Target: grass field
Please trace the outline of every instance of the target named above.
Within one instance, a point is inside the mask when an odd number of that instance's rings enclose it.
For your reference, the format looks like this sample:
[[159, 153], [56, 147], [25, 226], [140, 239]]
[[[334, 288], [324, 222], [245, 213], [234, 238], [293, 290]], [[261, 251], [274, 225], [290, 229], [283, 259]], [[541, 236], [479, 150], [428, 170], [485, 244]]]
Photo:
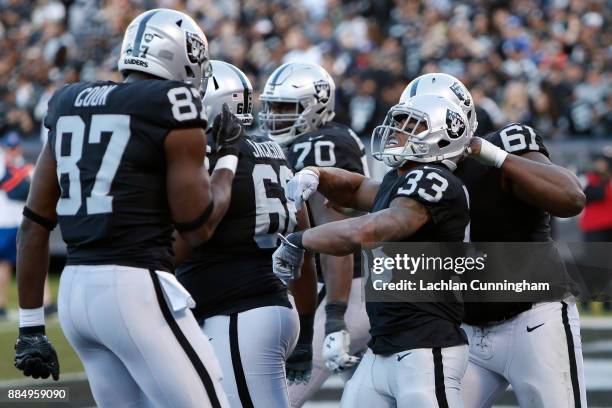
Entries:
[[[20, 372], [13, 367], [14, 346], [18, 331], [17, 312], [17, 294], [15, 281], [13, 281], [10, 290], [8, 304], [8, 309], [11, 310], [9, 321], [0, 321], [0, 381], [3, 380], [21, 378]], [[68, 343], [62, 332], [57, 317], [46, 320], [46, 330], [49, 338], [56, 349], [61, 363], [61, 374], [83, 372], [83, 367], [74, 351]], [[50, 275], [49, 281], [54, 299], [57, 299], [57, 291], [59, 283], [59, 275]], [[594, 304], [590, 307], [595, 313], [587, 313], [581, 312], [582, 316], [593, 315], [610, 315], [610, 312], [604, 312], [601, 304]]]
[[[13, 367], [14, 346], [18, 332], [18, 322], [15, 317], [15, 312], [12, 312], [9, 321], [0, 321], [0, 380], [12, 379], [21, 377], [20, 372]], [[60, 369], [62, 374], [83, 371], [83, 367], [74, 351], [68, 343], [62, 333], [58, 319], [55, 317], [46, 320], [46, 331], [59, 356], [61, 365]], [[13, 281], [10, 289], [8, 303], [8, 310], [15, 311], [18, 309], [17, 302], [17, 294], [15, 281]], [[51, 275], [49, 281], [54, 299], [57, 299], [57, 290], [59, 283], [59, 277], [56, 275]]]

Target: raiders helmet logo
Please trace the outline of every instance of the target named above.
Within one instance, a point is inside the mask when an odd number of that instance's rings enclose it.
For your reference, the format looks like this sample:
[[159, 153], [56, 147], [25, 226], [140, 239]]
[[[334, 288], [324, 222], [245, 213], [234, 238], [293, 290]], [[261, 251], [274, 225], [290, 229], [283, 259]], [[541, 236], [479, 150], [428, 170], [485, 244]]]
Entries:
[[465, 133], [466, 126], [464, 122], [459, 113], [453, 111], [447, 108], [446, 122], [447, 128], [447, 133], [450, 138], [453, 139], [461, 137]]
[[186, 48], [187, 54], [189, 61], [193, 64], [201, 64], [207, 59], [206, 52], [206, 48], [205, 44], [201, 41], [197, 34], [189, 32], [186, 32]]
[[326, 81], [321, 80], [315, 83], [314, 82], [314, 86], [316, 94], [315, 96], [318, 101], [322, 103], [327, 103], [330, 98], [331, 88], [330, 89], [330, 84]]
[[451, 91], [460, 99], [467, 108], [471, 105], [471, 101], [467, 94], [465, 93], [458, 82], [454, 82], [450, 87]]

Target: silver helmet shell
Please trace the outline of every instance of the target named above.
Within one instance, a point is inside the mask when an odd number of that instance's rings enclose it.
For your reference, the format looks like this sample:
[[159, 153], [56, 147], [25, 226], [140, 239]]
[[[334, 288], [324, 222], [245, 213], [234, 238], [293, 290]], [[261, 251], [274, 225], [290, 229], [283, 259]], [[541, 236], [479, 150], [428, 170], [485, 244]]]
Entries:
[[154, 9], [141, 14], [130, 23], [124, 36], [118, 66], [120, 72], [131, 71], [143, 72], [163, 79], [184, 81], [199, 89], [203, 82], [210, 74], [210, 67], [208, 53], [208, 43], [206, 37], [201, 29], [193, 19], [184, 13], [168, 9]]
[[212, 121], [221, 111], [223, 103], [227, 103], [232, 113], [239, 118], [244, 126], [249, 126], [253, 123], [252, 108], [252, 102], [253, 88], [249, 79], [242, 71], [233, 65], [220, 60], [211, 60], [212, 72], [212, 76], [208, 81], [204, 90], [203, 105], [209, 120], [209, 125], [212, 126]]
[[[297, 137], [307, 132], [317, 129], [326, 123], [332, 120], [335, 114], [335, 84], [331, 76], [319, 65], [308, 63], [298, 63], [294, 62], [282, 65], [273, 72], [267, 81], [259, 99], [262, 103], [262, 110], [258, 116], [260, 127], [265, 133], [282, 146], [287, 146]], [[294, 108], [291, 113], [276, 113], [272, 105], [276, 103], [292, 104]]]
[[467, 117], [469, 125], [470, 135], [474, 135], [477, 128], [478, 124], [474, 101], [470, 93], [463, 83], [453, 76], [445, 73], [432, 73], [421, 75], [410, 82], [403, 92], [400, 98], [400, 103], [404, 103], [409, 99], [415, 96], [429, 94], [437, 95], [447, 98], [461, 108]]
[[[467, 118], [462, 110], [444, 97], [433, 95], [419, 95], [411, 98], [407, 101], [393, 106], [389, 111], [382, 125], [376, 127], [373, 132], [371, 140], [371, 150], [374, 158], [383, 162], [390, 167], [397, 168], [409, 161], [426, 163], [448, 161], [455, 162], [462, 156], [470, 138]], [[405, 143], [400, 145], [397, 133], [405, 135]], [[420, 131], [416, 130], [422, 125], [426, 126]]]

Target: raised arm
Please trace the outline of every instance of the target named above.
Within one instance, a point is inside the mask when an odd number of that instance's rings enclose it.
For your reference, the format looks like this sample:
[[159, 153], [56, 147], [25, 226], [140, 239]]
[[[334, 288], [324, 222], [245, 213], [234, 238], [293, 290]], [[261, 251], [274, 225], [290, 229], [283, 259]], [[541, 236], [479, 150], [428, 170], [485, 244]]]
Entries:
[[570, 217], [579, 214], [584, 207], [586, 200], [576, 176], [570, 170], [554, 164], [541, 151], [528, 151], [518, 154], [509, 154], [504, 150], [481, 138], [473, 137], [470, 142], [468, 150], [471, 156], [487, 165], [495, 166], [501, 169], [503, 176], [504, 189], [513, 193], [516, 197], [529, 204], [545, 210], [558, 217]]
[[295, 175], [289, 183], [287, 191], [287, 197], [297, 203], [303, 200], [307, 200], [314, 191], [318, 191], [334, 204], [340, 207], [346, 207], [364, 211], [370, 211], [373, 205], [380, 183], [375, 181], [360, 174], [333, 167], [306, 167]]
[[238, 144], [242, 130], [238, 119], [232, 115], [224, 104], [222, 113], [215, 118], [212, 133], [217, 140], [219, 158], [211, 177], [204, 167], [206, 137], [202, 129], [193, 129], [175, 130], [169, 133], [164, 143], [167, 165], [167, 192], [170, 209], [178, 234], [192, 247], [198, 246], [209, 240], [228, 208], [231, 200], [231, 188], [238, 159]]
[[528, 152], [521, 156], [513, 155], [508, 156], [501, 168], [508, 187], [517, 197], [531, 205], [545, 210], [558, 217], [571, 217], [579, 214], [585, 206], [586, 198], [580, 186], [578, 178], [568, 169], [554, 164], [544, 155], [538, 152]]

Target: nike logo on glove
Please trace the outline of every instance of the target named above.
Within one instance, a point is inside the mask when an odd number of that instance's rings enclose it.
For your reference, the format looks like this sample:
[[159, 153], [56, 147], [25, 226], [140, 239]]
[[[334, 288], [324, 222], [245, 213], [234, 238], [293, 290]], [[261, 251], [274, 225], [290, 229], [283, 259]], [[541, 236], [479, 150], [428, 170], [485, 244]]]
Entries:
[[402, 355], [398, 355], [397, 357], [397, 360], [398, 362], [402, 360], [405, 357], [410, 354], [412, 353], [410, 352], [406, 353]]
[[543, 324], [540, 324], [536, 326], [529, 328], [531, 327], [527, 326], [527, 332], [531, 332], [536, 329], [540, 327], [546, 323], [541, 323]]

